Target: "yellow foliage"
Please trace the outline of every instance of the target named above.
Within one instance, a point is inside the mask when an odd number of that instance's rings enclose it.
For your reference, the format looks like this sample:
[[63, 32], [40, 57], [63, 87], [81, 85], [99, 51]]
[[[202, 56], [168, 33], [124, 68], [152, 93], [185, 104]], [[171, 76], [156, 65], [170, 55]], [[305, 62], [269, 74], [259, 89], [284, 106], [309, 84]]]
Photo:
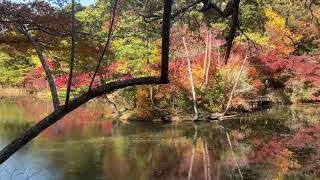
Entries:
[[234, 81], [241, 67], [241, 60], [239, 56], [232, 56], [230, 59], [230, 63], [229, 63], [225, 65], [221, 68], [220, 67], [219, 72], [222, 76], [223, 77], [226, 84], [233, 84]]
[[142, 118], [146, 118], [152, 116], [152, 106], [149, 95], [149, 91], [148, 86], [139, 86], [137, 89], [137, 95], [136, 108], [136, 112], [138, 116]]
[[285, 19], [282, 17], [270, 7], [267, 7], [265, 10], [265, 14], [269, 21], [266, 23], [275, 27], [279, 27], [280, 28], [285, 29]]
[[113, 40], [112, 43], [112, 48], [114, 49], [118, 49], [122, 46], [122, 42], [119, 40]]
[[268, 8], [265, 8], [265, 15], [268, 19], [265, 26], [270, 41], [275, 48], [284, 55], [288, 56], [289, 55], [295, 50], [294, 46], [294, 42], [301, 40], [301, 36], [296, 35], [291, 32], [286, 26], [286, 22], [285, 18], [280, 15], [270, 7], [266, 7]]
[[41, 66], [41, 64], [40, 60], [37, 55], [32, 55], [31, 58], [32, 63], [36, 65], [37, 67], [40, 66]]
[[150, 59], [150, 63], [157, 63], [161, 62], [161, 50], [158, 48], [154, 48], [152, 51], [151, 58]]
[[293, 154], [294, 153], [287, 149], [284, 149], [278, 156], [276, 160], [275, 161], [276, 167], [277, 165], [280, 170], [278, 175], [279, 176], [274, 179], [282, 179], [283, 174], [285, 174], [287, 173], [289, 169], [300, 168], [300, 165], [298, 161], [294, 158]]
[[[273, 47], [273, 45], [269, 44], [269, 40], [268, 36], [260, 34], [261, 33], [253, 32], [246, 32], [246, 34], [251, 40], [260, 45], [265, 46]], [[244, 36], [240, 36], [235, 40], [242, 42], [247, 42], [247, 38]]]
[[193, 64], [192, 69], [192, 73], [194, 81], [195, 87], [200, 89], [201, 86], [203, 81], [203, 67], [202, 69], [201, 65], [199, 65]]
[[119, 73], [126, 74], [124, 73], [128, 73], [129, 68], [128, 67], [128, 62], [126, 61], [122, 61], [121, 64], [121, 66], [118, 66], [116, 71]]
[[[192, 70], [193, 81], [195, 88], [200, 89], [202, 85], [203, 81], [203, 69], [201, 65], [196, 64], [192, 64], [191, 66]], [[181, 70], [181, 74], [183, 74], [189, 80], [185, 81], [184, 79], [180, 79], [184, 84], [185, 86], [190, 87], [191, 87], [190, 80], [189, 71], [188, 73], [188, 68], [187, 66]]]

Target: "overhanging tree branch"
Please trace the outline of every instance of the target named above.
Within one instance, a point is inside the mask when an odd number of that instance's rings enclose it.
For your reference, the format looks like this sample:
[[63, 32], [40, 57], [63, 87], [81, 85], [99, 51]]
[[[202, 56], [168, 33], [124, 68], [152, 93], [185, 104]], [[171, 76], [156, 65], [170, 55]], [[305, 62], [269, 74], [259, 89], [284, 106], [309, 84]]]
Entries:
[[[203, 1], [204, 0], [198, 0], [194, 2], [187, 5], [176, 12], [172, 14], [171, 15], [171, 19], [174, 19], [180, 16], [186, 12], [193, 8], [197, 5]], [[146, 16], [147, 15], [140, 14], [134, 19], [140, 18], [138, 17], [142, 17], [144, 21], [148, 23], [151, 22], [159, 20], [162, 18], [160, 15], [156, 14], [150, 14]]]
[[[171, 18], [174, 19], [178, 17], [180, 17], [186, 12], [193, 8], [197, 5], [201, 3], [203, 3], [204, 6], [200, 9], [197, 10], [200, 12], [207, 12], [211, 10], [213, 10], [217, 12], [221, 17], [226, 18], [230, 17], [231, 16], [229, 27], [230, 29], [225, 39], [226, 39], [225, 49], [226, 49], [225, 61], [226, 65], [230, 57], [231, 51], [235, 37], [236, 37], [237, 30], [239, 25], [239, 18], [240, 0], [229, 0], [225, 8], [221, 9], [218, 4], [216, 4], [209, 0], [197, 0], [184, 7], [172, 14], [171, 13]], [[147, 16], [145, 16], [141, 14], [138, 16], [142, 16], [145, 22], [150, 22], [158, 20], [161, 16], [160, 16], [156, 14], [151, 14]]]
[[30, 141], [37, 136], [43, 131], [58, 121], [62, 118], [67, 114], [79, 107], [83, 104], [92, 99], [107, 93], [110, 93], [118, 89], [136, 85], [149, 84], [158, 84], [162, 82], [159, 77], [147, 77], [143, 78], [137, 78], [129, 80], [123, 81], [117, 81], [105, 84], [91, 90], [90, 94], [86, 93], [75, 99], [71, 101], [66, 105], [60, 106], [56, 110], [40, 121], [32, 127], [22, 135], [0, 151], [0, 165], [4, 162], [16, 152]]
[[[43, 131], [58, 121], [62, 118], [67, 114], [76, 109], [83, 104], [92, 99], [107, 93], [111, 93], [115, 90], [131, 86], [146, 84], [148, 85], [153, 84], [164, 84], [168, 83], [168, 77], [168, 73], [163, 70], [164, 69], [168, 70], [169, 54], [169, 47], [163, 46], [162, 49], [162, 58], [161, 77], [148, 77], [136, 78], [128, 80], [124, 80], [116, 81], [101, 85], [93, 89], [89, 92], [82, 95], [74, 99], [67, 104], [62, 106], [57, 107], [53, 112], [43, 119], [36, 124], [27, 131], [17, 138], [4, 148], [0, 152], [0, 165], [12, 156], [12, 155], [37, 136]], [[171, 12], [171, 5], [173, 0], [165, 0], [164, 9], [163, 19], [163, 23], [162, 44], [169, 46], [170, 36], [170, 26], [171, 20], [170, 16]]]

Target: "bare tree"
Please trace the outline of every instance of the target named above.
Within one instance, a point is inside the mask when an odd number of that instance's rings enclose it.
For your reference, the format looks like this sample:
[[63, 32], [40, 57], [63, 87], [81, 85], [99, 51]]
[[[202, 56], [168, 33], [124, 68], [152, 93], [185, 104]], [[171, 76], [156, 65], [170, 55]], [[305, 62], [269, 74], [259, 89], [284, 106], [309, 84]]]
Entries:
[[192, 70], [191, 62], [190, 60], [189, 53], [185, 40], [184, 36], [182, 39], [183, 40], [183, 44], [185, 49], [185, 51], [188, 67], [189, 76], [191, 87], [193, 102], [194, 112], [195, 114], [192, 120], [197, 120], [198, 118], [198, 110], [197, 105], [196, 94], [194, 84]]
[[114, 8], [113, 9], [112, 16], [110, 20], [110, 25], [108, 34], [107, 41], [104, 48], [97, 65], [92, 78], [89, 86], [88, 94], [89, 94], [92, 88], [93, 83], [98, 72], [105, 54], [109, 48], [112, 34], [114, 25], [116, 11], [117, 9], [118, 0], [115, 0]]
[[203, 72], [203, 79], [205, 79], [207, 63], [208, 50], [208, 46], [209, 42], [208, 44], [209, 38], [209, 31], [207, 31], [207, 33], [205, 43], [205, 55], [204, 59]]
[[227, 104], [227, 105], [224, 112], [223, 111], [223, 115], [225, 114], [230, 107], [232, 99], [234, 95], [234, 93], [238, 84], [240, 78], [248, 58], [247, 54], [247, 52], [243, 61], [236, 77], [232, 90], [231, 90]]
[[225, 130], [227, 139], [229, 147], [230, 147], [230, 152], [231, 150], [232, 157], [237, 167], [238, 172], [241, 179], [241, 180], [245, 179], [243, 177], [243, 175], [241, 171], [240, 166], [238, 162], [234, 151], [232, 145], [229, 135], [226, 129]]
[[211, 58], [212, 42], [212, 36], [210, 31], [209, 33], [208, 48], [208, 56], [207, 65], [205, 70], [205, 74], [204, 85], [207, 86], [208, 84], [209, 77], [209, 73], [211, 62]]

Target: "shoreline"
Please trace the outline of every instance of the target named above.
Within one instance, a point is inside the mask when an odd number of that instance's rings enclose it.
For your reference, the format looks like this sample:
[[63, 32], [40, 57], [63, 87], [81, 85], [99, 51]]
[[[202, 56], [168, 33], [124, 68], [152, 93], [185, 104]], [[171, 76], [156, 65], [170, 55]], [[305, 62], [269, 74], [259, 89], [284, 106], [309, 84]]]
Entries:
[[[231, 110], [223, 116], [218, 113], [205, 112], [201, 113], [198, 119], [194, 121], [192, 120], [193, 114], [184, 113], [180, 114], [176, 114], [171, 112], [157, 112], [158, 116], [144, 118], [140, 117], [134, 115], [134, 109], [126, 112], [133, 115], [128, 117], [124, 119], [120, 117], [114, 118], [121, 121], [125, 121], [130, 122], [130, 121], [153, 122], [191, 122], [212, 122], [217, 121], [217, 122], [225, 120], [232, 119], [262, 111], [269, 109], [277, 105], [275, 102], [270, 105], [264, 106], [260, 106], [243, 112], [239, 109]], [[28, 97], [35, 98], [41, 100], [47, 100], [51, 98], [46, 95], [48, 94], [40, 93], [29, 94], [27, 90], [16, 89], [12, 94], [12, 89], [0, 89], [0, 99], [11, 98], [15, 99], [16, 98], [30, 98]], [[320, 104], [318, 100], [317, 102], [307, 102], [292, 104], [282, 104], [285, 105], [301, 105]], [[104, 102], [99, 99], [94, 100]]]

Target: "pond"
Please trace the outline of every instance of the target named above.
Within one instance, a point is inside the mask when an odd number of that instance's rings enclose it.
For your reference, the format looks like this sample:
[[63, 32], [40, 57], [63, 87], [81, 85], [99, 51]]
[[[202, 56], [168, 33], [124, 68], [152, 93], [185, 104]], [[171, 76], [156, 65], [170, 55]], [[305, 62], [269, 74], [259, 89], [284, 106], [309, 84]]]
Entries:
[[[39, 136], [7, 161], [0, 166], [0, 180], [92, 180], [96, 179], [101, 180], [136, 180], [159, 179], [167, 180], [176, 179], [282, 179], [315, 179], [320, 176], [320, 105], [303, 105], [278, 107], [244, 116], [236, 119], [210, 123], [166, 123], [136, 122], [124, 123], [111, 120], [106, 116], [108, 109], [104, 104], [96, 103], [89, 103], [69, 115]], [[49, 112], [51, 108], [48, 102], [30, 98], [20, 98], [18, 99], [0, 99], [0, 147], [2, 148], [12, 140]]]

